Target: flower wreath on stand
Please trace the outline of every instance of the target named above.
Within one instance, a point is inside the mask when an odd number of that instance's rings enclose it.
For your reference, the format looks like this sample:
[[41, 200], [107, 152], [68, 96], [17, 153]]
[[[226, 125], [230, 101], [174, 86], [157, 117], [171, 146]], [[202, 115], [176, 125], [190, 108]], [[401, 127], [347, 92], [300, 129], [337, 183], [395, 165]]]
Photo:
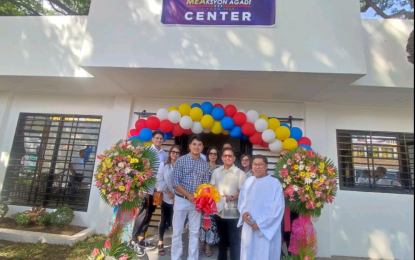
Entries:
[[338, 173], [336, 168], [331, 160], [303, 147], [300, 147], [294, 150], [286, 152], [282, 159], [278, 163], [275, 170], [274, 177], [278, 178], [282, 184], [286, 203], [290, 210], [299, 214], [299, 218], [295, 220], [292, 225], [292, 232], [290, 245], [288, 251], [292, 253], [287, 259], [299, 259], [303, 260], [314, 259], [317, 252], [317, 238], [316, 233], [311, 222], [310, 217], [319, 217], [325, 204], [332, 203], [337, 191], [337, 179]]
[[136, 140], [131, 141], [121, 140], [107, 150], [102, 155], [98, 155], [99, 163], [94, 175], [96, 182], [95, 186], [98, 188], [101, 198], [109, 205], [114, 208], [114, 213], [108, 238], [100, 249], [96, 247], [87, 259], [111, 259], [124, 260], [135, 259], [135, 253], [129, 246], [132, 230], [132, 225], [137, 208], [142, 202], [148, 188], [155, 185], [156, 181], [155, 175], [158, 171], [155, 167], [157, 162], [157, 155], [155, 151], [149, 147]]

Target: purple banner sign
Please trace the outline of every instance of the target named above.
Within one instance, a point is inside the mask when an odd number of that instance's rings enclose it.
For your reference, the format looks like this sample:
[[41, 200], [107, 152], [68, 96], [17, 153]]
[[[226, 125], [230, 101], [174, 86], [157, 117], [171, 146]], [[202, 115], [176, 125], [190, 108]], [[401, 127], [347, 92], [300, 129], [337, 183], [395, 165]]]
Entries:
[[161, 20], [163, 24], [188, 25], [194, 25], [217, 26], [224, 25], [247, 26], [273, 26], [275, 23], [275, 0], [163, 0], [163, 10]]

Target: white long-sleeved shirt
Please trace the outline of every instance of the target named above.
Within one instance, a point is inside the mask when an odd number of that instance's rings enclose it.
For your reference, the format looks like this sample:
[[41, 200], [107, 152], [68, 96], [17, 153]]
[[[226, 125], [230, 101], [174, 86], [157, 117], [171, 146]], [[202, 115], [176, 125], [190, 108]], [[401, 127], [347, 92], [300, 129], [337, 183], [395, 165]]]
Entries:
[[172, 177], [173, 171], [173, 166], [170, 164], [161, 163], [159, 166], [157, 176], [157, 182], [156, 187], [157, 191], [163, 192], [163, 201], [169, 204], [173, 204], [174, 200], [169, 198], [168, 193], [167, 195], [166, 190], [168, 190], [172, 193], [174, 194], [173, 181]]

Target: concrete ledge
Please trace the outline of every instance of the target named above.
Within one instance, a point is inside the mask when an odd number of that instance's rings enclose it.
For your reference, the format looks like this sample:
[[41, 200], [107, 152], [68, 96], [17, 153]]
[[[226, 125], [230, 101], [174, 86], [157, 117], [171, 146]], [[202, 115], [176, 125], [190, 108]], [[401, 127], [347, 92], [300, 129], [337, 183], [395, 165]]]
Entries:
[[78, 233], [71, 236], [65, 235], [61, 235], [45, 233], [37, 232], [16, 230], [10, 229], [0, 228], [0, 240], [4, 240], [16, 242], [35, 243], [39, 242], [51, 244], [58, 244], [71, 245], [79, 241], [85, 240], [86, 238], [95, 234], [95, 228], [88, 228]]

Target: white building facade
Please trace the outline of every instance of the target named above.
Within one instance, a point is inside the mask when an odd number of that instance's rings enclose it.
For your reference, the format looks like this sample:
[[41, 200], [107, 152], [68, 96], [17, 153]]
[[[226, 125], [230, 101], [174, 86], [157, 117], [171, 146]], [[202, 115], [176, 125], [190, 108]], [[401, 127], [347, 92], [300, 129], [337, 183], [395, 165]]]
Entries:
[[[404, 159], [400, 152], [391, 152], [391, 168], [405, 173], [408, 179], [404, 192], [363, 190], [349, 184], [340, 176], [339, 191], [333, 204], [325, 206], [322, 216], [315, 224], [318, 235], [318, 257], [345, 256], [391, 259], [414, 259], [413, 135], [414, 131], [413, 95], [414, 78], [413, 65], [407, 62], [405, 48], [407, 39], [414, 26], [413, 21], [393, 20], [361, 20], [359, 1], [304, 0], [298, 1], [277, 1], [275, 27], [234, 27], [166, 26], [161, 23], [162, 0], [128, 1], [102, 0], [93, 1], [88, 17], [0, 17], [0, 38], [0, 188], [3, 200], [10, 184], [7, 180], [14, 146], [18, 145], [18, 131], [24, 115], [61, 115], [61, 122], [63, 117], [97, 119], [100, 123], [96, 132], [90, 132], [96, 137], [93, 154], [102, 152], [132, 129], [138, 117], [135, 113], [143, 111], [154, 112], [161, 108], [209, 101], [213, 103], [233, 104], [239, 108], [254, 109], [266, 116], [301, 118], [292, 125], [300, 127], [311, 140], [316, 151], [333, 159], [341, 173], [344, 166], [340, 135], [347, 132], [352, 137], [361, 134], [372, 138], [405, 136], [405, 142], [395, 141], [406, 151]], [[86, 209], [76, 211], [75, 224], [96, 227], [98, 233], [105, 233], [113, 210], [101, 200], [91, 178], [91, 186]], [[29, 205], [11, 204], [10, 214], [27, 209]], [[371, 158], [373, 167], [379, 158], [366, 152], [363, 158]], [[252, 152], [273, 155], [262, 148], [254, 146]], [[357, 168], [366, 164], [352, 159], [348, 164]], [[68, 143], [64, 149], [73, 151], [75, 146]], [[351, 153], [355, 152], [352, 145], [345, 150]], [[51, 152], [52, 161], [59, 157]], [[359, 177], [355, 171], [350, 178]], [[360, 157], [358, 152], [349, 158]], [[93, 161], [90, 157], [92, 175]]]

